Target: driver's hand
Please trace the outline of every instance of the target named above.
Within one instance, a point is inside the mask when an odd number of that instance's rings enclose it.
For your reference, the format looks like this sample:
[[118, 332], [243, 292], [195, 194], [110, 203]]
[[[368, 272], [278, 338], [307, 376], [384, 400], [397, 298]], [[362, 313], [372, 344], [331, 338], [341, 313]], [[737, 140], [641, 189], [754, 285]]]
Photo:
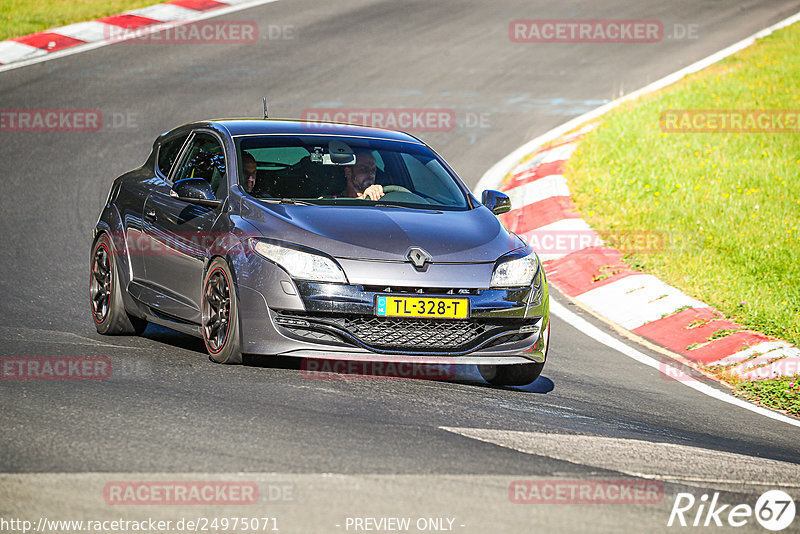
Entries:
[[379, 200], [384, 194], [382, 185], [378, 184], [374, 184], [363, 190], [365, 191], [358, 196], [359, 199], [365, 199], [369, 198], [370, 200], [375, 201]]

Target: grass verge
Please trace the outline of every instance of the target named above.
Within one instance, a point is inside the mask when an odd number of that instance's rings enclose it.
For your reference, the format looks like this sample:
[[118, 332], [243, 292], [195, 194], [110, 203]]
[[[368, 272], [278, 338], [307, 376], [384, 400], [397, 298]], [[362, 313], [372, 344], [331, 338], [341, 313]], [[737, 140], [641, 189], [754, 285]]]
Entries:
[[78, 22], [96, 19], [133, 9], [160, 3], [165, 0], [71, 0], [67, 2], [63, 0], [3, 0], [0, 4], [0, 40], [4, 40], [46, 30], [52, 28]]
[[[746, 109], [800, 115], [800, 23], [776, 32], [744, 50], [664, 90], [619, 107], [603, 117], [600, 126], [584, 138], [567, 166], [566, 175], [573, 198], [583, 217], [612, 243], [626, 241], [624, 236], [652, 232], [660, 246], [644, 250], [627, 250], [626, 261], [635, 268], [651, 273], [714, 307], [748, 328], [800, 345], [800, 129], [795, 121], [794, 132], [729, 133], [723, 132], [703, 133], [665, 127], [662, 115], [670, 110], [728, 110], [738, 114]], [[738, 384], [740, 393], [760, 398], [765, 404], [782, 386], [782, 381]], [[790, 400], [779, 402], [797, 411], [799, 390], [788, 388]], [[776, 408], [778, 401], [768, 401]]]
[[767, 407], [785, 411], [796, 416], [800, 416], [800, 374], [795, 376], [776, 379], [750, 382], [746, 381], [737, 382], [736, 390], [738, 395], [747, 399], [756, 401]]

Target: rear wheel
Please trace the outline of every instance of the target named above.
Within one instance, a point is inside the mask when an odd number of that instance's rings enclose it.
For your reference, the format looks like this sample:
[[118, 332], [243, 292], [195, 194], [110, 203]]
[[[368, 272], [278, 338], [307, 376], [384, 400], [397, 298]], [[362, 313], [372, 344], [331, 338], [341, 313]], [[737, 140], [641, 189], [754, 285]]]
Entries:
[[232, 364], [240, 364], [242, 360], [239, 331], [238, 310], [238, 303], [232, 282], [233, 278], [226, 262], [220, 258], [216, 258], [210, 263], [204, 282], [202, 305], [202, 328], [203, 338], [211, 360], [217, 363]]
[[128, 314], [124, 306], [121, 283], [120, 270], [118, 262], [119, 256], [113, 248], [107, 235], [103, 234], [95, 243], [92, 252], [90, 279], [90, 302], [92, 314], [98, 333], [106, 335], [140, 335], [145, 329], [148, 321]]
[[529, 364], [499, 365], [479, 365], [478, 368], [481, 375], [486, 381], [493, 385], [504, 386], [522, 386], [530, 384], [536, 380], [540, 375], [544, 367], [544, 363], [533, 363]]

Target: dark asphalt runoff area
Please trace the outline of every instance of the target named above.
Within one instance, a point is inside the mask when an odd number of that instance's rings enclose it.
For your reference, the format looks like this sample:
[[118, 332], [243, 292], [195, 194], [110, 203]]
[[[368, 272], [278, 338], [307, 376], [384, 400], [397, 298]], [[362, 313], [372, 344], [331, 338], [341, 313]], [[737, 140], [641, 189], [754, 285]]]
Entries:
[[[220, 366], [208, 361], [202, 341], [151, 324], [142, 337], [98, 336], [90, 318], [87, 286], [91, 232], [114, 177], [143, 163], [155, 136], [180, 124], [204, 118], [261, 116], [261, 97], [268, 96], [272, 117], [296, 117], [319, 108], [443, 108], [454, 112], [457, 126], [447, 131], [413, 131], [442, 155], [471, 187], [492, 164], [525, 142], [609, 100], [650, 83], [800, 11], [799, 0], [632, 1], [279, 1], [222, 16], [222, 20], [255, 21], [263, 37], [255, 44], [187, 44], [121, 43], [0, 73], [0, 108], [88, 108], [102, 111], [104, 127], [98, 132], [0, 133], [3, 193], [0, 197], [0, 356], [99, 356], [111, 358], [115, 372], [101, 381], [0, 381], [0, 517], [80, 518], [220, 515], [228, 507], [112, 506], [103, 499], [103, 486], [112, 480], [256, 480], [262, 489], [259, 504], [229, 509], [238, 516], [277, 515], [282, 532], [344, 532], [356, 530], [352, 517], [456, 517], [451, 530], [466, 532], [527, 532], [547, 528], [578, 531], [665, 530], [677, 492], [720, 494], [721, 502], [752, 505], [765, 489], [781, 489], [800, 499], [800, 428], [709, 397], [594, 340], [555, 316], [552, 326], [552, 345], [542, 377], [528, 388], [492, 388], [465, 367], [455, 381], [372, 379], [307, 379], [296, 362], [251, 357], [241, 366]], [[664, 22], [665, 38], [657, 43], [513, 43], [509, 38], [509, 22], [516, 19], [654, 19]], [[512, 504], [508, 489], [512, 480], [623, 480], [658, 480], [664, 496], [652, 504]], [[275, 482], [291, 485], [294, 497], [270, 501], [266, 497]], [[606, 332], [613, 332], [556, 294], [552, 297]], [[696, 38], [669, 38], [679, 27]], [[626, 341], [657, 360], [663, 356]], [[752, 517], [743, 530], [760, 528]]]

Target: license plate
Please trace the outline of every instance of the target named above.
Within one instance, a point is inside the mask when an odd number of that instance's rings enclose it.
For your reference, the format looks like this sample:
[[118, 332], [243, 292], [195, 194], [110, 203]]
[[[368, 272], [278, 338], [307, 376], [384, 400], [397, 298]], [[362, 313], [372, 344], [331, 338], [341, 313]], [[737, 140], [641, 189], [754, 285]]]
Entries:
[[380, 296], [376, 296], [376, 315], [386, 317], [416, 317], [450, 319], [465, 319], [469, 317], [469, 298], [419, 297], [395, 296]]

